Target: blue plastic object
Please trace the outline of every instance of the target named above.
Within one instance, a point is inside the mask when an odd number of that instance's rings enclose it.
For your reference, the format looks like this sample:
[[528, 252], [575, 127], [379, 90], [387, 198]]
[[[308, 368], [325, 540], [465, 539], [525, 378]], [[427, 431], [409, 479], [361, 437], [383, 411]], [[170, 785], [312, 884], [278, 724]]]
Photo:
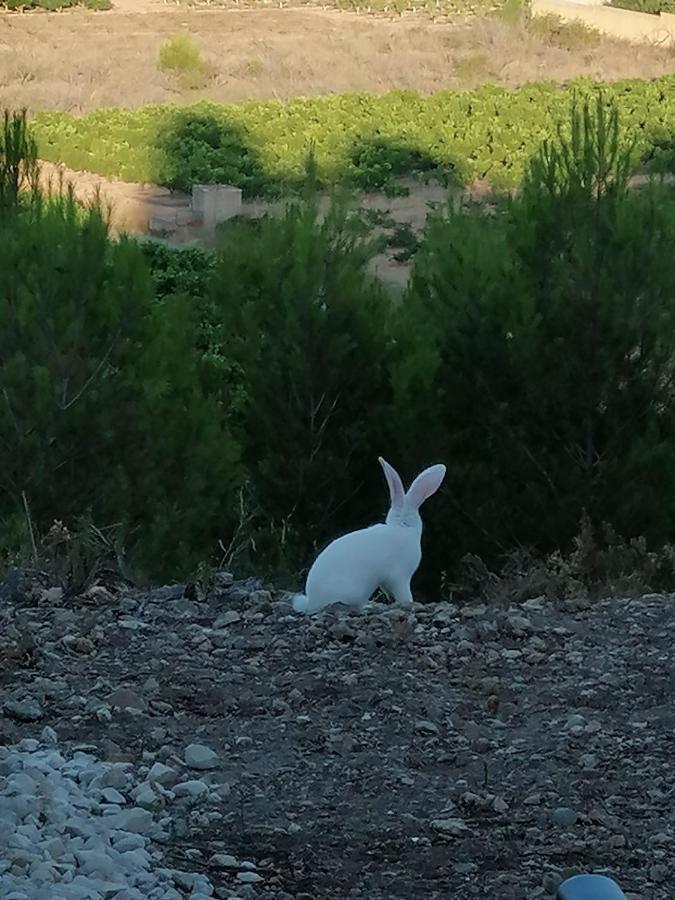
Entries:
[[625, 895], [619, 886], [611, 879], [602, 875], [582, 874], [568, 879], [560, 885], [557, 895], [557, 900], [626, 900]]

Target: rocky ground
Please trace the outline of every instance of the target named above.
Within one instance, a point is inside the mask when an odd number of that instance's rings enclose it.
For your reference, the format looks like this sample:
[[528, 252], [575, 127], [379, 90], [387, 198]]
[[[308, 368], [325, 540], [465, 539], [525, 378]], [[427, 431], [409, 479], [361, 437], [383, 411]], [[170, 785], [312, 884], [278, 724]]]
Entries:
[[[4, 899], [111, 898], [253, 897], [303, 900], [421, 898], [529, 900], [552, 897], [561, 878], [582, 870], [606, 871], [619, 879], [631, 900], [672, 899], [675, 864], [675, 601], [660, 595], [575, 605], [533, 599], [517, 608], [417, 606], [410, 612], [376, 604], [363, 616], [336, 609], [310, 620], [292, 613], [287, 597], [222, 576], [206, 597], [177, 585], [144, 592], [96, 587], [74, 596], [43, 576], [9, 572], [0, 586], [0, 879]], [[56, 795], [57, 779], [68, 780], [71, 811], [55, 819], [46, 800], [47, 784]], [[135, 871], [122, 885], [120, 868], [105, 873], [100, 848]]]

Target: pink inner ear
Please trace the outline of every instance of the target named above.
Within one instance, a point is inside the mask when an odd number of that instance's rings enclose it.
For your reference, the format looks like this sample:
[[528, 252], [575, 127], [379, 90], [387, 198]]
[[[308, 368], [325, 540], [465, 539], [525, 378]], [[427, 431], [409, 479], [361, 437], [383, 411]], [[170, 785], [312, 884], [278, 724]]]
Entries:
[[383, 469], [387, 483], [389, 488], [391, 504], [392, 507], [399, 507], [403, 504], [405, 493], [401, 479], [396, 470], [380, 456], [379, 461]]
[[442, 464], [437, 464], [426, 469], [416, 477], [408, 491], [406, 497], [410, 506], [417, 508], [427, 499], [438, 490], [446, 474], [446, 467]]

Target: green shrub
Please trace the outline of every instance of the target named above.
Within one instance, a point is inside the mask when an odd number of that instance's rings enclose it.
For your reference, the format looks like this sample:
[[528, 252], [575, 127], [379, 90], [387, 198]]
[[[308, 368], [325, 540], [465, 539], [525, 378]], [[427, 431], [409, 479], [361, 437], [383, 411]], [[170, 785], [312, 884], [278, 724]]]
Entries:
[[158, 67], [162, 72], [167, 72], [176, 77], [182, 89], [196, 89], [204, 86], [213, 75], [213, 68], [202, 57], [199, 51], [188, 34], [176, 34], [167, 39], [160, 49], [158, 57]]
[[530, 5], [529, 0], [503, 0], [502, 4], [498, 4], [493, 14], [498, 18], [510, 25], [517, 25], [526, 22], [530, 13]]
[[111, 0], [0, 0], [0, 9], [16, 10], [21, 9], [41, 9], [47, 11], [52, 11], [82, 6], [95, 11], [101, 11], [111, 9], [113, 5]]
[[663, 187], [628, 189], [634, 148], [621, 139], [617, 114], [598, 104], [576, 108], [569, 127], [538, 153], [528, 167], [521, 192], [499, 213], [489, 216], [464, 207], [433, 218], [415, 262], [411, 286], [400, 313], [398, 354], [394, 377], [404, 440], [400, 452], [417, 465], [414, 436], [425, 434], [423, 457], [447, 461], [446, 503], [429, 508], [435, 574], [465, 552], [484, 554], [492, 560], [517, 545], [548, 551], [569, 546], [585, 509], [594, 523], [609, 522], [624, 537], [642, 535], [656, 545], [672, 538], [675, 526], [675, 395], [672, 391], [675, 355], [675, 206]]
[[610, 0], [608, 5], [633, 11], [651, 14], [668, 13], [675, 13], [675, 0]]
[[601, 40], [601, 35], [598, 30], [580, 21], [566, 21], [555, 15], [547, 15], [530, 18], [528, 25], [528, 31], [535, 36], [541, 38], [551, 45], [574, 52], [598, 46]]
[[28, 131], [25, 113], [11, 113], [6, 109], [3, 114], [0, 132], [0, 211], [6, 214], [18, 208], [22, 192], [29, 188], [36, 186], [38, 177], [37, 146]]
[[[544, 139], [555, 137], [557, 125], [568, 120], [572, 102], [593, 97], [599, 86], [584, 78], [563, 87], [547, 82], [526, 85], [515, 90], [487, 85], [467, 92], [439, 92], [424, 97], [412, 91], [396, 91], [381, 95], [339, 95], [284, 102], [252, 102], [227, 106], [204, 102], [188, 107], [152, 106], [139, 110], [104, 109], [79, 118], [59, 112], [40, 113], [33, 123], [43, 158], [64, 162], [76, 170], [88, 170], [133, 181], [149, 181], [189, 190], [193, 183], [226, 182], [242, 187], [247, 194], [277, 194], [295, 190], [304, 182], [304, 163], [310, 146], [314, 147], [319, 183], [347, 182], [358, 187], [388, 188], [401, 176], [417, 171], [464, 183], [483, 177], [498, 187], [518, 184], [530, 158]], [[652, 81], [631, 80], [613, 83], [602, 88], [608, 101], [617, 104], [626, 133], [637, 140], [637, 149], [644, 160], [650, 160], [665, 137], [675, 134], [675, 76], [668, 76]]]
[[[31, 189], [15, 202], [0, 205], [0, 467], [1, 550], [10, 554], [26, 529], [28, 508], [36, 531], [44, 534], [55, 518], [71, 523], [85, 513], [100, 525], [122, 525], [136, 568], [161, 577], [177, 575], [214, 551], [236, 521], [236, 497], [239, 477], [238, 448], [229, 430], [227, 396], [221, 385], [217, 399], [206, 387], [210, 373], [199, 347], [201, 324], [195, 307], [186, 297], [171, 293], [157, 302], [142, 251], [132, 239], [109, 240], [106, 221], [97, 207], [82, 209], [69, 192], [44, 198]], [[0, 158], [0, 197], [12, 196], [7, 174], [16, 168], [16, 159], [7, 158], [7, 147], [22, 147], [13, 134], [17, 119], [7, 119]]]
[[216, 258], [215, 253], [195, 247], [174, 247], [155, 241], [146, 241], [140, 246], [149, 265], [157, 296], [161, 298], [173, 294], [184, 294], [197, 302], [207, 296], [210, 280], [215, 266]]
[[[304, 5], [319, 5], [323, 8], [334, 8], [347, 11], [377, 16], [397, 17], [407, 12], [429, 16], [435, 20], [445, 16], [481, 14], [494, 9], [503, 0], [438, 0], [319, 0], [309, 0]], [[201, 7], [206, 6], [210, 8], [216, 6], [231, 8], [234, 0], [177, 0], [178, 4]], [[267, 0], [235, 0], [235, 5], [240, 8], [256, 8], [268, 6]], [[278, 0], [277, 4], [280, 8], [296, 6], [298, 0]]]
[[368, 274], [365, 266], [377, 247], [364, 237], [359, 219], [351, 215], [345, 202], [337, 197], [322, 220], [314, 197], [291, 205], [281, 219], [263, 219], [254, 230], [249, 223], [237, 223], [226, 233], [212, 284], [213, 315], [218, 318], [214, 335], [236, 372], [236, 381], [241, 385], [240, 438], [252, 488], [253, 533], [259, 562], [266, 561], [266, 571], [295, 572], [310, 563], [315, 548], [342, 531], [372, 522], [385, 508], [385, 493], [378, 474], [377, 457], [386, 447], [386, 436], [390, 428], [387, 360], [389, 300], [381, 287]]

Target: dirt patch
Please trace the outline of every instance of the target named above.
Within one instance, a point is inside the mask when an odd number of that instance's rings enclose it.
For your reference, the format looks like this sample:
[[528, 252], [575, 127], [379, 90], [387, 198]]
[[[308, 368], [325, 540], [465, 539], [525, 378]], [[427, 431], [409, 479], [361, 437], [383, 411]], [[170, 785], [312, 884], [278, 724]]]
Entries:
[[75, 596], [11, 577], [0, 584], [0, 631], [5, 649], [20, 641], [32, 648], [1, 667], [0, 733], [7, 744], [53, 726], [61, 742], [93, 746], [98, 757], [146, 764], [180, 758], [189, 742], [203, 743], [217, 752], [218, 764], [211, 776], [221, 798], [216, 809], [202, 805], [173, 816], [174, 838], [164, 849], [175, 864], [207, 872], [223, 898], [232, 895], [232, 875], [209, 869], [208, 860], [217, 850], [255, 861], [263, 878], [250, 896], [295, 900], [449, 898], [518, 900], [551, 897], [560, 878], [584, 869], [607, 870], [620, 880], [631, 900], [667, 900], [675, 837], [672, 753], [675, 603], [670, 595], [566, 605], [536, 599], [514, 608], [416, 605], [410, 612], [378, 604], [361, 616], [337, 608], [311, 620], [292, 614], [287, 597], [268, 593], [256, 582], [226, 584], [203, 598], [176, 586], [146, 592], [98, 590]]
[[[411, 88], [426, 92], [444, 88], [466, 88], [490, 81], [512, 86], [543, 78], [563, 81], [581, 74], [596, 78], [653, 77], [672, 71], [672, 51], [654, 47], [635, 47], [602, 39], [595, 45], [580, 44], [569, 50], [557, 45], [555, 35], [532, 35], [522, 27], [483, 17], [461, 22], [435, 23], [424, 17], [404, 17], [398, 21], [318, 9], [266, 9], [230, 10], [181, 8], [160, 4], [144, 12], [117, 11], [93, 14], [80, 9], [60, 14], [0, 14], [0, 105], [25, 106], [34, 111], [49, 108], [80, 112], [111, 105], [135, 107], [150, 103], [188, 103], [204, 98], [223, 102], [316, 95], [354, 91], [383, 91], [393, 88]], [[157, 70], [158, 51], [163, 42], [175, 32], [188, 32], [216, 75], [200, 90], [181, 91], [174, 78]]]
[[[191, 200], [187, 194], [148, 184], [135, 184], [109, 179], [90, 173], [77, 172], [46, 162], [41, 162], [41, 176], [43, 187], [71, 184], [79, 202], [88, 203], [98, 195], [110, 212], [113, 232], [125, 231], [138, 236], [148, 236], [150, 219], [154, 217], [163, 217], [168, 210], [189, 210]], [[355, 206], [374, 215], [365, 218], [373, 223], [373, 234], [391, 233], [398, 225], [403, 226], [416, 236], [421, 236], [429, 211], [448, 201], [448, 189], [436, 183], [425, 184], [411, 179], [402, 181], [401, 185], [407, 192], [405, 196], [389, 197], [380, 193], [364, 193], [355, 195]], [[377, 256], [371, 264], [371, 270], [386, 283], [400, 289], [407, 281], [410, 269], [409, 261], [398, 262], [395, 258], [398, 248], [390, 247], [387, 251]], [[183, 226], [163, 240], [171, 245], [213, 247], [217, 241], [216, 237], [195, 226]], [[259, 218], [265, 215], [281, 215], [285, 208], [285, 201], [268, 202], [260, 199], [242, 201], [242, 216], [246, 218]], [[485, 194], [486, 186], [478, 184], [469, 191], [473, 197]], [[325, 195], [320, 198], [320, 211], [327, 209], [329, 197]]]

